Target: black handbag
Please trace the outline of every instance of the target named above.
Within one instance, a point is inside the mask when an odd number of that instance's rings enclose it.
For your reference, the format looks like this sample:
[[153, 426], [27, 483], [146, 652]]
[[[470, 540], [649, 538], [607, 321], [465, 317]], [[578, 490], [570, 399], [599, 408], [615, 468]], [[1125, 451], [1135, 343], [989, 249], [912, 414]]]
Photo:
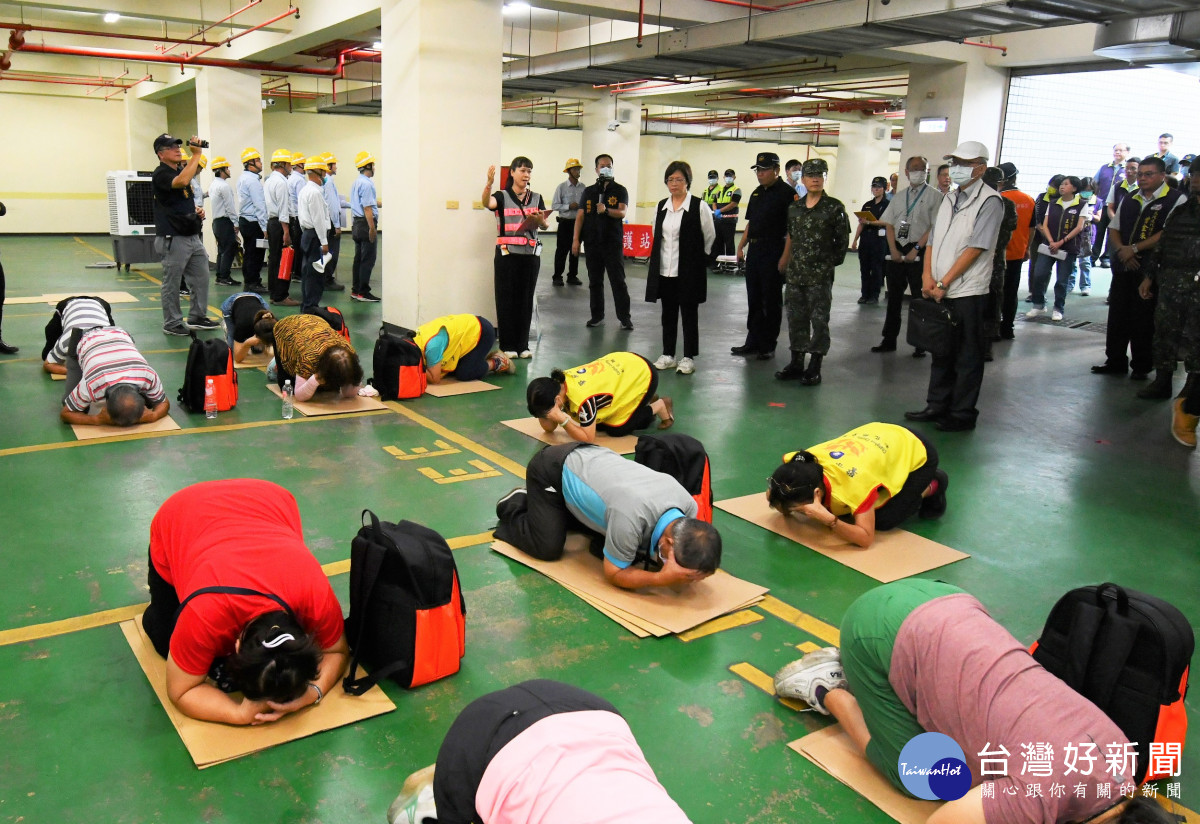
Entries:
[[959, 321], [949, 306], [930, 299], [922, 299], [910, 300], [906, 339], [908, 344], [927, 351], [936, 356], [945, 356], [953, 353], [958, 332]]

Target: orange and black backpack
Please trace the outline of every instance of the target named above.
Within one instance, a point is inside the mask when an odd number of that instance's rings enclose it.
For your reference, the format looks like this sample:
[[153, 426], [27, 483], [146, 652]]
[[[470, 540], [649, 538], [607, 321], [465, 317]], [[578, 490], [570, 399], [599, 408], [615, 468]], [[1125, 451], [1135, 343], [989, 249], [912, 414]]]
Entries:
[[[1172, 773], [1151, 768], [1150, 745], [1176, 745], [1181, 758], [1188, 725], [1184, 703], [1194, 642], [1193, 629], [1180, 611], [1164, 600], [1110, 583], [1073, 589], [1056, 602], [1039, 639], [1029, 649], [1035, 660], [1101, 709], [1137, 747], [1137, 783], [1168, 777]], [[1164, 756], [1171, 751], [1163, 747]]]
[[224, 338], [198, 339], [195, 332], [189, 332], [192, 340], [188, 351], [183, 384], [176, 397], [183, 408], [192, 413], [204, 412], [205, 384], [208, 377], [213, 377], [218, 412], [224, 412], [236, 407], [238, 399], [238, 378], [230, 348]]
[[414, 340], [416, 332], [407, 328], [383, 322], [373, 352], [373, 373], [371, 384], [378, 390], [382, 401], [418, 398], [425, 392], [427, 385], [423, 350]]
[[635, 448], [635, 462], [675, 478], [696, 501], [698, 509], [696, 518], [712, 524], [713, 512], [713, 500], [710, 459], [701, 442], [688, 435], [675, 433], [656, 436], [639, 436]]
[[[345, 627], [352, 654], [348, 673], [343, 682], [344, 691], [357, 696], [385, 677], [409, 689], [457, 673], [465, 650], [465, 608], [453, 553], [441, 534], [411, 521], [381, 522], [371, 510], [364, 511], [370, 522], [363, 525], [351, 543], [350, 608]], [[360, 664], [371, 667], [371, 673], [356, 677]]]
[[327, 322], [333, 330], [341, 335], [347, 343], [351, 343], [351, 337], [348, 325], [342, 313], [337, 307], [331, 306], [317, 307], [306, 312], [318, 316]]

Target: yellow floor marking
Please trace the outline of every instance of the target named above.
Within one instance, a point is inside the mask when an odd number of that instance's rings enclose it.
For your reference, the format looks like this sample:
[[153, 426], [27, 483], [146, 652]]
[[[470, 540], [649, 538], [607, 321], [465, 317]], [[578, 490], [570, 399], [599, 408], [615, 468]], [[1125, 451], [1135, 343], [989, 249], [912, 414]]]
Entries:
[[[85, 247], [106, 259], [113, 262], [116, 262], [114, 257], [109, 254], [85, 241], [81, 238], [75, 237], [75, 241]], [[146, 280], [154, 284], [161, 286], [161, 279], [154, 277], [143, 271], [135, 268], [130, 271], [139, 275]], [[219, 308], [209, 305], [205, 309], [216, 319], [221, 319], [222, 315]]]
[[435, 457], [454, 454], [460, 454], [461, 450], [454, 448], [444, 440], [438, 439], [433, 444], [440, 448], [435, 452], [426, 447], [415, 447], [407, 452], [394, 446], [388, 446], [383, 449], [398, 460], [406, 461], [421, 458]]
[[764, 611], [788, 623], [801, 629], [833, 646], [840, 646], [840, 634], [837, 628], [789, 605], [768, 594], [758, 606]]
[[719, 617], [706, 622], [692, 629], [675, 635], [680, 641], [688, 642], [727, 630], [756, 623], [763, 620], [763, 616], [751, 610], [747, 609]]
[[446, 484], [501, 476], [501, 473], [482, 461], [470, 461], [471, 465], [482, 471], [475, 473], [469, 473], [464, 469], [459, 468], [447, 470], [451, 477], [447, 477], [431, 467], [419, 467], [417, 472], [439, 484]]
[[[140, 603], [85, 615], [8, 630], [0, 632], [0, 646], [38, 640], [93, 628], [116, 624], [134, 617], [145, 610], [147, 603]], [[491, 532], [449, 538], [446, 543], [454, 550], [489, 543], [494, 539]], [[323, 565], [322, 570], [330, 577], [348, 572], [350, 567], [349, 559]]]
[[0, 458], [10, 456], [115, 442], [174, 436], [246, 430], [263, 427], [296, 424], [306, 421], [335, 420], [353, 416], [357, 417], [388, 414], [387, 410], [371, 410], [373, 411], [343, 413], [321, 416], [249, 422], [237, 424], [206, 426], [159, 432], [149, 432], [93, 439], [82, 441], [77, 440], [45, 444], [40, 444], [4, 449], [0, 449]]
[[467, 449], [516, 476], [525, 479], [525, 467], [518, 463], [451, 430], [420, 414], [413, 411], [399, 402], [387, 402], [385, 406], [434, 432], [441, 437]]
[[772, 677], [748, 663], [742, 662], [730, 666], [728, 670], [741, 677], [753, 686], [774, 697], [786, 706], [797, 711], [806, 711], [811, 709], [807, 704], [801, 701], [776, 696]]
[[800, 651], [807, 654], [818, 650], [822, 648], [815, 643], [806, 641], [795, 646]]
[[466, 469], [453, 469], [449, 471], [451, 476], [463, 476], [468, 474]]

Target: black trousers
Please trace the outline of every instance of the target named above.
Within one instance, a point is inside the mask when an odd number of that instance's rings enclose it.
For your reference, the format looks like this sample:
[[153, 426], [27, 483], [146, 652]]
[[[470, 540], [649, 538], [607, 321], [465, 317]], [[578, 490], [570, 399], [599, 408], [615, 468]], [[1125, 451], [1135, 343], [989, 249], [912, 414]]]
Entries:
[[257, 241], [265, 236], [260, 225], [257, 221], [250, 221], [243, 218], [238, 221], [243, 244], [243, 279], [245, 287], [262, 286], [261, 274], [264, 258], [264, 250], [258, 247]]
[[230, 279], [232, 265], [236, 254], [237, 242], [235, 228], [231, 219], [227, 217], [222, 217], [214, 220], [212, 226], [217, 246], [216, 275], [217, 279], [224, 280]]
[[679, 277], [672, 278], [660, 278], [659, 298], [661, 302], [662, 322], [663, 353], [671, 357], [675, 357], [679, 317], [682, 316], [684, 344], [683, 357], [693, 358], [698, 355], [699, 342], [698, 321], [698, 305], [695, 301], [680, 302], [677, 297], [679, 290]]
[[735, 234], [737, 222], [736, 218], [723, 218], [714, 218], [714, 227], [716, 234], [715, 246], [717, 255], [727, 255], [731, 256], [736, 254]]
[[148, 560], [148, 570], [147, 579], [151, 601], [143, 614], [143, 628], [158, 654], [165, 659], [168, 655], [170, 640], [176, 624], [176, 616], [180, 606], [180, 601], [175, 588], [161, 577], [152, 560]]
[[918, 432], [910, 430], [915, 437], [925, 446], [927, 453], [927, 460], [922, 466], [911, 472], [900, 490], [882, 506], [875, 510], [875, 531], [887, 531], [895, 528], [919, 512], [923, 500], [921, 496], [924, 491], [934, 479], [939, 460], [937, 450], [931, 442]]
[[497, 313], [499, 348], [503, 351], [521, 352], [529, 349], [529, 333], [532, 320], [533, 304], [540, 265], [540, 257], [532, 254], [501, 254], [498, 248], [494, 258], [494, 291]]
[[303, 272], [303, 261], [300, 249], [301, 243], [300, 239], [303, 233], [299, 221], [298, 216], [294, 215], [290, 218], [289, 225], [290, 238], [295, 251], [292, 268], [292, 280], [298, 282], [302, 282]]
[[328, 284], [334, 281], [340, 254], [341, 236], [340, 232], [331, 225], [331, 227], [328, 237], [328, 247], [332, 258], [326, 266], [324, 272], [325, 281]]
[[2, 325], [3, 313], [3, 307], [6, 289], [6, 284], [4, 271], [2, 263], [0, 263], [0, 325]]
[[433, 786], [434, 798], [439, 822], [462, 824], [479, 820], [475, 805], [476, 794], [487, 767], [501, 749], [539, 721], [559, 713], [586, 711], [605, 711], [619, 714], [613, 705], [599, 697], [573, 686], [551, 680], [531, 680], [480, 697], [466, 706], [452, 724], [438, 752]]
[[322, 243], [315, 230], [311, 229], [305, 229], [300, 237], [296, 252], [297, 256], [303, 255], [301, 312], [310, 313], [320, 305], [324, 289], [325, 278], [323, 274], [316, 271], [313, 265], [321, 259], [322, 253]]
[[488, 375], [489, 365], [487, 356], [491, 352], [496, 340], [496, 332], [489, 320], [480, 316], [476, 316], [480, 323], [481, 331], [479, 342], [470, 351], [460, 357], [453, 372], [448, 373], [460, 381], [467, 381], [478, 380]]
[[1092, 255], [1093, 262], [1101, 257], [1107, 257], [1107, 252], [1105, 248], [1107, 244], [1108, 236], [1107, 230], [1110, 224], [1110, 219], [1107, 208], [1101, 205], [1102, 215], [1101, 219], [1096, 226], [1096, 236], [1092, 246], [1091, 256]]
[[553, 277], [554, 281], [561, 281], [565, 270], [569, 279], [578, 280], [578, 265], [579, 257], [571, 252], [573, 241], [574, 229], [576, 221], [574, 219], [566, 220], [559, 218], [556, 234], [556, 246]]
[[1154, 313], [1157, 301], [1155, 296], [1148, 300], [1142, 299], [1137, 290], [1144, 276], [1141, 271], [1114, 272], [1109, 293], [1109, 302], [1105, 353], [1108, 364], [1120, 367], [1129, 366], [1134, 372], [1147, 373], [1153, 368]]
[[1005, 279], [1002, 294], [1000, 330], [1011, 335], [1014, 329], [1014, 323], [1018, 307], [1018, 295], [1022, 268], [1026, 262], [1022, 260], [1006, 261]]
[[983, 379], [985, 342], [983, 332], [984, 312], [988, 296], [983, 294], [957, 298], [944, 298], [943, 303], [953, 311], [959, 323], [954, 349], [947, 355], [932, 357], [931, 372], [927, 395], [927, 406], [944, 412], [955, 421], [974, 422], [978, 417], [977, 403]]
[[773, 352], [776, 346], [782, 320], [783, 299], [782, 295], [783, 277], [778, 270], [778, 264], [784, 248], [784, 240], [780, 239], [756, 239], [751, 241], [746, 255], [746, 269], [745, 274], [748, 309], [746, 346], [757, 352]]
[[[290, 281], [280, 279], [278, 275], [282, 252], [284, 247], [283, 236], [283, 225], [278, 218], [269, 218], [267, 229], [268, 251], [267, 265], [268, 279], [268, 287], [271, 300], [280, 301], [288, 297]], [[293, 253], [296, 258], [301, 256], [299, 235], [293, 235], [288, 238], [293, 248]]]
[[370, 227], [365, 217], [353, 217], [352, 236], [355, 246], [352, 268], [352, 294], [361, 295], [370, 292], [370, 281], [377, 255], [377, 241], [370, 241]]
[[563, 468], [568, 455], [583, 444], [569, 443], [546, 447], [536, 454], [528, 463], [526, 475], [526, 494], [498, 506], [497, 513], [500, 522], [494, 532], [495, 538], [511, 544], [532, 557], [546, 561], [561, 559], [568, 530], [590, 532], [568, 510], [561, 490]]
[[869, 300], [877, 300], [884, 281], [885, 258], [889, 251], [886, 244], [879, 244], [881, 239], [877, 238], [864, 238], [867, 242], [860, 241], [858, 253], [860, 272], [860, 296]]
[[645, 392], [637, 407], [628, 420], [621, 424], [617, 425], [602, 423], [597, 423], [597, 429], [613, 437], [621, 437], [649, 427], [656, 417], [650, 405], [657, 396], [658, 375], [652, 364], [643, 356], [638, 355], [646, 364], [649, 374], [649, 383]]
[[618, 319], [623, 322], [630, 320], [630, 299], [625, 279], [623, 246], [616, 244], [594, 244], [584, 246], [584, 253], [589, 285], [590, 312], [592, 320], [605, 318], [605, 299], [604, 286], [606, 273], [613, 295], [614, 308]]
[[[913, 299], [921, 297], [923, 260], [919, 257], [911, 262], [884, 261], [884, 270], [887, 287], [887, 299], [885, 319], [882, 336], [885, 341], [890, 340], [893, 344], [898, 337], [902, 326], [903, 297], [906, 289]], [[912, 248], [911, 244], [900, 247], [900, 251], [905, 254]]]

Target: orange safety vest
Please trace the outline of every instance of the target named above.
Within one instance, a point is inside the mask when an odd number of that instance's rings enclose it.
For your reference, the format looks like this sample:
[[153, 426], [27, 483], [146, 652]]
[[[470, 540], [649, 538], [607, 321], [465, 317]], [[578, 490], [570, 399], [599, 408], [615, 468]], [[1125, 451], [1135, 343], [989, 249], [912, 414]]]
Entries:
[[538, 211], [536, 204], [540, 199], [538, 195], [530, 190], [527, 190], [526, 204], [535, 204], [531, 206], [522, 205], [507, 188], [497, 193], [499, 208], [497, 212], [498, 236], [496, 241], [497, 247], [507, 247], [510, 253], [523, 254], [533, 254], [538, 243], [536, 230], [523, 233], [518, 230], [527, 216]]

